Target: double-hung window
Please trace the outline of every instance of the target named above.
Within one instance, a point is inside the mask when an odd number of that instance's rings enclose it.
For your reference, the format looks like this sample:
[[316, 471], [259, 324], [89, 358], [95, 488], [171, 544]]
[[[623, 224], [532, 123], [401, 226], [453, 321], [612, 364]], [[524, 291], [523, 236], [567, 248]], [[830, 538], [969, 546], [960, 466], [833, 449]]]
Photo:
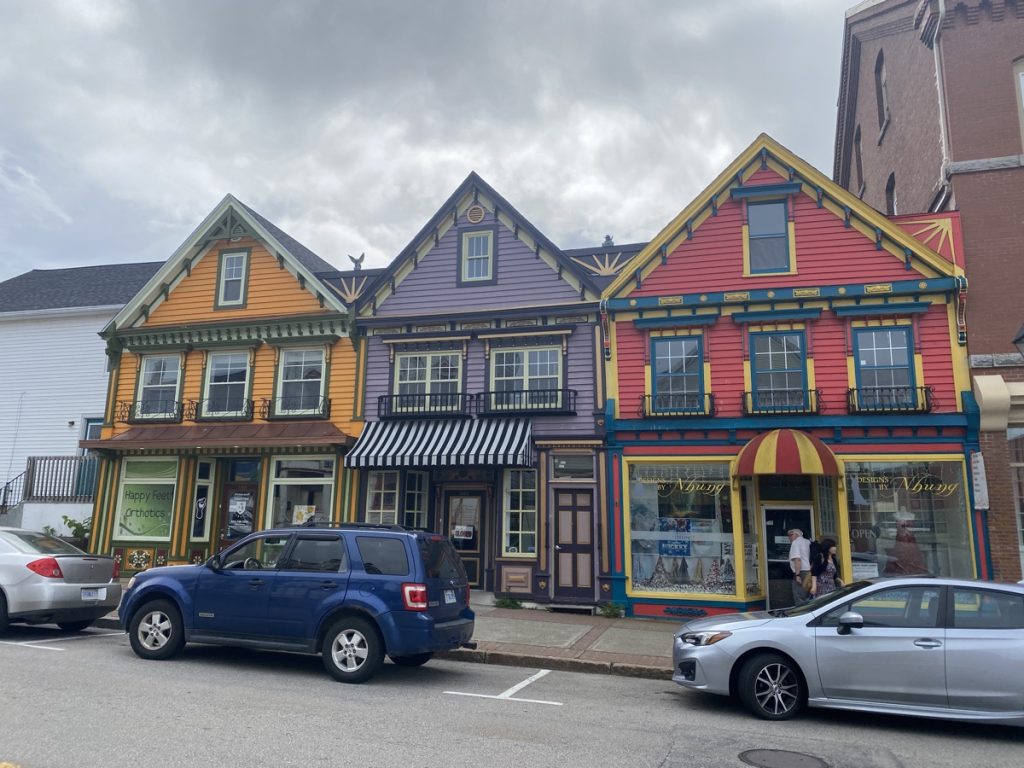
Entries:
[[206, 388], [206, 400], [202, 411], [203, 415], [212, 417], [247, 416], [251, 413], [247, 397], [249, 369], [249, 354], [245, 352], [230, 352], [209, 354]]
[[760, 332], [751, 334], [752, 398], [753, 411], [770, 410], [808, 410], [808, 398], [804, 333], [798, 332]]
[[495, 274], [494, 261], [495, 231], [491, 229], [475, 231], [463, 232], [460, 239], [459, 284], [487, 282], [493, 281]]
[[179, 416], [178, 396], [181, 361], [179, 355], [144, 356], [141, 373], [135, 417], [143, 419], [171, 419]]
[[278, 405], [274, 413], [281, 415], [319, 414], [324, 412], [324, 351], [321, 347], [314, 349], [284, 349], [281, 355]]
[[403, 513], [404, 518], [403, 523], [406, 527], [417, 528], [427, 528], [427, 498], [428, 474], [424, 472], [408, 471], [405, 476], [405, 490], [404, 495], [405, 503]]
[[759, 202], [751, 201], [747, 203], [749, 270], [750, 274], [786, 273], [791, 270], [790, 247], [788, 232], [787, 203], [782, 200]]
[[561, 388], [561, 349], [557, 347], [502, 349], [492, 351], [492, 375], [493, 391], [490, 406], [497, 410], [538, 409], [558, 409], [562, 407], [563, 392]]
[[699, 336], [688, 337], [662, 338], [656, 339], [652, 342], [654, 371], [653, 390], [653, 412], [704, 412], [702, 344]]
[[220, 253], [216, 307], [241, 307], [245, 305], [246, 299], [246, 288], [249, 254], [247, 250], [242, 251], [224, 252]]
[[536, 471], [521, 469], [505, 470], [502, 556], [528, 555], [533, 557], [536, 553], [537, 521]]
[[393, 408], [395, 412], [450, 411], [460, 410], [461, 356], [457, 351], [448, 352], [400, 355], [397, 359], [395, 391], [396, 396]]
[[859, 407], [869, 409], [903, 409], [915, 407], [916, 401], [912, 361], [913, 355], [910, 327], [891, 327], [855, 329], [855, 346]]
[[398, 523], [398, 495], [399, 474], [397, 470], [387, 470], [385, 471], [372, 471], [368, 473], [366, 501], [365, 523], [393, 525]]

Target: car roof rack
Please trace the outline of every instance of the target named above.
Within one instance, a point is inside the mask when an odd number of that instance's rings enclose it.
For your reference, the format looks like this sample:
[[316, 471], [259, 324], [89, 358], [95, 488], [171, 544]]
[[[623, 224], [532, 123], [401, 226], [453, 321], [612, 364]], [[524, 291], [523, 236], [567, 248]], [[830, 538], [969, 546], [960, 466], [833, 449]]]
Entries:
[[314, 528], [349, 529], [384, 530], [398, 532], [411, 532], [414, 530], [397, 524], [383, 524], [351, 522], [316, 522], [312, 518], [301, 524], [281, 526], [283, 528]]

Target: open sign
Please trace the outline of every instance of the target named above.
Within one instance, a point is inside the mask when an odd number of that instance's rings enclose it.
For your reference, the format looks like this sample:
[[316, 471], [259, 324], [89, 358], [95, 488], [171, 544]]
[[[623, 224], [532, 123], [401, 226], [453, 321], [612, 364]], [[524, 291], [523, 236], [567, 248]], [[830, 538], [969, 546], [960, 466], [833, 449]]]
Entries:
[[452, 529], [452, 538], [455, 539], [468, 540], [473, 538], [475, 534], [474, 526], [468, 525], [455, 525]]

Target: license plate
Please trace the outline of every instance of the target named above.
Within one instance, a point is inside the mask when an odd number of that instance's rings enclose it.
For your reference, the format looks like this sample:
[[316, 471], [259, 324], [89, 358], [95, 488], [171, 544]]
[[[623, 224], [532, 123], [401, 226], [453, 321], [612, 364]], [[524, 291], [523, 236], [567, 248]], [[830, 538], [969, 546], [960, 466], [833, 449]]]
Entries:
[[444, 590], [444, 599], [446, 604], [452, 604], [456, 602], [456, 595], [455, 590]]
[[99, 600], [100, 598], [98, 589], [91, 589], [83, 588], [81, 591], [81, 600]]

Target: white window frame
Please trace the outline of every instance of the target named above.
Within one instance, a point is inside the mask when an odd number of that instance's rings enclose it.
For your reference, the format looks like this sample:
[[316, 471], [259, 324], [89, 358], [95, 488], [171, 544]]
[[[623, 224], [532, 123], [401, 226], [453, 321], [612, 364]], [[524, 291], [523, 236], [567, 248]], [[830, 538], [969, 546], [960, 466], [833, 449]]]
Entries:
[[[462, 379], [462, 353], [457, 350], [443, 350], [439, 351], [413, 352], [396, 354], [394, 369], [393, 394], [397, 397], [404, 395], [414, 397], [420, 395], [425, 397], [423, 408], [402, 406], [400, 401], [395, 403], [394, 411], [401, 412], [421, 410], [438, 411], [457, 411], [462, 407], [458, 397], [461, 393]], [[401, 381], [402, 363], [417, 357], [426, 357], [425, 379]], [[454, 358], [456, 376], [451, 379], [434, 379], [433, 374], [435, 369], [434, 360], [443, 356]], [[451, 395], [451, 403], [434, 406], [429, 397], [434, 394]], [[455, 382], [455, 390], [449, 393], [433, 393], [434, 386]], [[399, 390], [403, 384], [423, 385], [423, 392], [411, 393], [403, 393]]]
[[[238, 251], [224, 251], [219, 254], [219, 263], [217, 297], [217, 306], [222, 307], [230, 307], [243, 306], [246, 301], [246, 285], [249, 263], [249, 252], [245, 250]], [[229, 299], [225, 298], [227, 284], [238, 280], [239, 286], [239, 294], [237, 299]], [[240, 258], [240, 263], [237, 267], [228, 265], [229, 259]], [[236, 269], [240, 269], [240, 275], [235, 275]], [[231, 268], [231, 275], [227, 272]]]
[[[538, 526], [538, 507], [539, 509], [537, 471], [533, 469], [506, 469], [503, 473], [502, 540], [502, 557], [532, 559], [537, 558]], [[514, 511], [521, 515], [533, 513], [533, 528], [521, 527], [513, 529], [511, 525], [511, 515]], [[513, 488], [513, 477], [522, 477], [527, 474], [531, 475], [533, 479], [532, 488], [520, 484]], [[523, 536], [533, 536], [534, 552], [521, 552]], [[533, 508], [522, 506], [522, 495], [530, 490], [533, 494], [534, 500]], [[519, 494], [519, 504], [513, 507], [513, 503], [515, 494]], [[519, 542], [513, 546], [513, 540]]]
[[[485, 282], [492, 280], [494, 276], [494, 230], [475, 230], [462, 233], [460, 274], [462, 283]], [[486, 239], [487, 245], [487, 256], [471, 255], [471, 243], [478, 238]], [[482, 275], [470, 276], [470, 266], [471, 262], [475, 263], [482, 262], [486, 264], [486, 274]]]
[[[216, 466], [216, 461], [211, 459], [200, 459], [197, 463], [195, 488], [193, 492], [193, 503], [190, 511], [189, 528], [189, 541], [194, 542], [208, 541], [210, 533], [210, 523], [212, 512], [213, 494], [215, 482]], [[198, 492], [201, 487], [206, 487], [206, 504], [203, 533], [197, 536], [194, 532], [193, 523]], [[202, 478], [200, 470], [203, 465], [209, 465], [209, 478]]]
[[[122, 460], [120, 471], [120, 476], [117, 488], [117, 503], [115, 512], [113, 540], [165, 542], [169, 542], [172, 538], [178, 491], [178, 477], [180, 469], [180, 463], [178, 457], [127, 457]], [[124, 494], [124, 486], [129, 479], [132, 485], [171, 485], [173, 489], [170, 506], [171, 512], [171, 523], [167, 536], [120, 536], [118, 530], [122, 519]], [[127, 477], [127, 469], [130, 464], [136, 465], [157, 462], [162, 463], [173, 462], [175, 469], [173, 478], [161, 477]]]
[[[252, 359], [248, 350], [220, 350], [208, 353], [204, 386], [204, 396], [203, 407], [201, 411], [202, 416], [215, 417], [221, 417], [240, 416], [246, 412], [245, 403], [248, 399], [252, 364]], [[215, 358], [220, 357], [233, 357], [240, 356], [245, 358], [245, 378], [242, 383], [243, 390], [241, 407], [237, 410], [214, 411], [209, 406], [211, 399], [210, 388], [215, 384], [212, 380]]]
[[[143, 412], [143, 404], [147, 387], [145, 382], [149, 363], [159, 360], [173, 360], [176, 365], [174, 388], [174, 394], [170, 401], [161, 400], [160, 402], [168, 402], [179, 403], [182, 380], [182, 356], [178, 354], [156, 354], [152, 355], [142, 355], [138, 371], [138, 375], [136, 399], [134, 418], [140, 420], [164, 420], [177, 415], [177, 409], [171, 412], [147, 413]], [[162, 388], [170, 385], [150, 385], [156, 388]]]
[[[367, 474], [367, 480], [365, 506], [364, 514], [365, 522], [374, 524], [391, 525], [397, 524], [399, 498], [400, 492], [400, 470], [369, 470]], [[370, 488], [376, 476], [381, 476], [384, 480], [393, 478], [393, 484], [390, 488], [384, 485], [377, 489]], [[394, 493], [394, 507], [388, 507], [383, 504], [387, 493]]]
[[[280, 352], [280, 363], [278, 367], [276, 406], [274, 410], [275, 415], [308, 415], [318, 413], [325, 396], [327, 365], [327, 359], [326, 350], [322, 347], [281, 347]], [[318, 352], [320, 356], [320, 386], [317, 407], [309, 409], [289, 409], [284, 407], [285, 398], [284, 389], [287, 366], [286, 360], [289, 353], [297, 352], [307, 353], [312, 352]], [[305, 381], [305, 379], [287, 381]]]
[[[545, 346], [492, 348], [491, 352], [490, 375], [491, 402], [489, 406], [494, 410], [545, 410], [542, 405], [533, 407], [527, 402], [528, 398], [508, 404], [501, 403], [500, 392], [524, 392], [535, 391], [530, 389], [531, 379], [548, 379], [553, 377], [549, 375], [531, 377], [529, 355], [533, 352], [553, 352], [557, 367], [555, 374], [556, 383], [553, 389], [561, 393], [563, 389], [563, 356], [561, 347], [549, 345]], [[523, 354], [522, 377], [497, 377], [498, 358], [505, 354]], [[515, 390], [498, 390], [498, 380], [503, 381], [520, 381], [521, 387]], [[558, 403], [550, 403], [555, 408], [565, 405], [561, 402], [562, 394], [558, 394]]]
[[[307, 485], [319, 485], [324, 486], [324, 510], [327, 520], [331, 520], [334, 503], [335, 476], [337, 472], [337, 459], [332, 455], [317, 454], [305, 455], [272, 455], [269, 472], [269, 485], [267, 497], [267, 505], [264, 511], [265, 520], [264, 528], [274, 527], [274, 503], [276, 486]], [[323, 480], [309, 477], [283, 478], [276, 477], [278, 461], [303, 461], [332, 462], [332, 467], [329, 479]]]
[[429, 474], [425, 472], [409, 471], [405, 473], [403, 493], [404, 504], [403, 511], [403, 525], [407, 527], [420, 528], [426, 528], [428, 520], [428, 504]]
[[[1024, 569], [1024, 456], [1017, 457], [1012, 445], [1008, 445], [1009, 463], [1013, 490], [1012, 494], [1014, 498], [1017, 538], [1022, 569]], [[1024, 429], [1012, 427], [1007, 432], [1007, 444], [1020, 437], [1024, 437]]]

